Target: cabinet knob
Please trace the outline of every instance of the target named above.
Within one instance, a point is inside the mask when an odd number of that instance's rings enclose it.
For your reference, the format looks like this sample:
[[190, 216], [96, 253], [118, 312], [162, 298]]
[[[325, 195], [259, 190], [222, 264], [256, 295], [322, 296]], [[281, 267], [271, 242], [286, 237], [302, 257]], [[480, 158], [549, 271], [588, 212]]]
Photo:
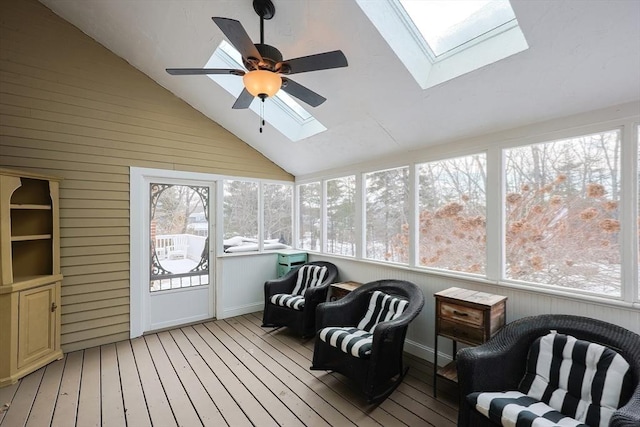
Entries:
[[57, 308], [57, 306], [55, 302], [52, 302], [51, 307], [51, 312], [55, 312], [55, 311]]

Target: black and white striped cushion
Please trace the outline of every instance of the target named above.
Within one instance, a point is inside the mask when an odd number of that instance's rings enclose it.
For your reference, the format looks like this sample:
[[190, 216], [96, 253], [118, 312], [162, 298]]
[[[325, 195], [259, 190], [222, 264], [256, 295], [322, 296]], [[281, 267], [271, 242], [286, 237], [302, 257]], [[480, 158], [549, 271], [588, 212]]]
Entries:
[[283, 294], [276, 294], [270, 297], [270, 302], [273, 304], [294, 309], [300, 311], [304, 308], [305, 301], [303, 296], [299, 295]]
[[294, 295], [304, 295], [307, 288], [316, 286], [321, 284], [327, 273], [327, 269], [325, 266], [309, 265], [303, 265], [298, 271], [296, 285], [292, 293]]
[[334, 347], [340, 349], [344, 352], [360, 358], [366, 358], [370, 356], [372, 347], [373, 338], [373, 334], [367, 332], [357, 328], [349, 327], [325, 327], [320, 332], [320, 339]]
[[628, 363], [623, 357], [613, 350], [596, 343], [579, 340], [574, 337], [553, 332], [537, 339], [530, 348], [525, 375], [519, 387], [520, 392], [545, 403], [556, 410], [577, 420], [592, 426], [607, 426], [614, 411], [625, 403], [631, 392], [632, 384], [631, 371]]
[[389, 295], [380, 291], [374, 291], [371, 297], [367, 311], [363, 319], [359, 322], [357, 328], [372, 333], [376, 325], [381, 322], [392, 320], [400, 316], [408, 304], [407, 300]]
[[589, 427], [589, 426], [563, 414], [536, 399], [517, 391], [508, 391], [506, 392], [476, 392], [467, 396], [467, 401], [479, 412], [499, 425], [507, 427], [551, 427], [555, 426], [570, 427]]

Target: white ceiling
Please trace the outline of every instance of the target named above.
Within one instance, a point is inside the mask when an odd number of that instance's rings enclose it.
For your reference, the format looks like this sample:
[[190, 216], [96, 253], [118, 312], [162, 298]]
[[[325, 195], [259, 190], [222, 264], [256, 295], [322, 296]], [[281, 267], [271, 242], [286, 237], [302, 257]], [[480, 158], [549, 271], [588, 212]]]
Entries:
[[307, 108], [329, 130], [299, 142], [292, 142], [270, 126], [260, 135], [257, 116], [249, 110], [231, 110], [234, 98], [206, 76], [169, 76], [164, 69], [168, 67], [202, 67], [225, 36], [211, 20], [212, 15], [239, 19], [255, 43], [259, 41], [259, 19], [248, 0], [40, 0], [43, 4], [262, 153], [291, 174], [302, 175], [385, 157], [394, 154], [640, 99], [640, 0], [510, 0], [530, 48], [526, 51], [429, 89], [423, 91], [353, 0], [273, 0], [276, 10], [274, 18], [265, 22], [265, 42], [277, 47], [286, 59], [338, 49], [345, 53], [350, 67], [296, 75], [293, 79], [326, 97], [327, 101], [318, 108]]

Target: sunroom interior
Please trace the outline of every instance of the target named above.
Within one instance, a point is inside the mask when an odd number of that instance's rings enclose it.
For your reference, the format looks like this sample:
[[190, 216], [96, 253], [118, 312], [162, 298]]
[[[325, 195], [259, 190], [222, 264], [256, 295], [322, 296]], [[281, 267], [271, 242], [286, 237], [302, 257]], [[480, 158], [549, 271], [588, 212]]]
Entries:
[[[163, 416], [179, 422], [180, 406], [195, 409], [193, 423], [253, 424], [340, 425], [456, 425], [456, 387], [446, 383], [436, 399], [431, 381], [434, 357], [436, 293], [454, 287], [506, 296], [506, 322], [538, 314], [567, 314], [600, 319], [640, 334], [639, 238], [640, 172], [640, 1], [630, 0], [505, 1], [514, 16], [467, 41], [423, 47], [406, 24], [412, 1], [274, 1], [276, 14], [264, 23], [266, 43], [278, 47], [287, 59], [341, 49], [349, 67], [300, 74], [292, 78], [327, 99], [316, 109], [289, 96], [253, 101], [249, 109], [231, 109], [243, 88], [240, 76], [170, 76], [166, 67], [243, 67], [211, 16], [238, 19], [256, 43], [260, 20], [249, 1], [1, 0], [0, 7], [0, 168], [60, 178], [59, 205], [61, 283], [59, 341], [64, 358], [0, 389], [0, 423], [94, 424], [162, 425]], [[403, 349], [411, 370], [405, 385], [379, 407], [369, 407], [341, 376], [322, 377], [303, 372], [314, 344], [283, 331], [260, 328], [265, 281], [277, 278], [279, 255], [305, 252], [309, 261], [329, 261], [338, 267], [340, 280], [366, 283], [381, 279], [407, 280], [424, 292], [425, 306], [409, 328]], [[104, 395], [95, 415], [81, 408], [82, 369], [95, 363], [98, 383], [86, 382]], [[240, 408], [213, 419], [185, 384], [191, 380], [202, 385], [216, 406], [228, 399]], [[166, 391], [166, 415], [144, 394], [155, 387], [184, 387], [189, 400]], [[276, 376], [294, 375], [306, 388], [250, 375], [262, 364]], [[219, 361], [220, 365], [193, 364], [194, 378], [179, 373], [193, 353]], [[454, 342], [439, 339], [438, 364], [453, 360]], [[182, 196], [191, 200], [179, 214], [168, 207]], [[149, 365], [154, 365], [157, 384], [142, 380]], [[135, 418], [135, 404], [148, 408], [147, 417]], [[145, 360], [157, 349], [167, 360]], [[65, 402], [66, 390], [75, 390], [75, 403]], [[479, 9], [486, 1], [458, 1]], [[140, 402], [122, 400], [138, 391]], [[214, 388], [227, 390], [226, 398], [215, 395]], [[432, 28], [445, 18], [426, 21]], [[135, 375], [121, 368], [136, 365]]]

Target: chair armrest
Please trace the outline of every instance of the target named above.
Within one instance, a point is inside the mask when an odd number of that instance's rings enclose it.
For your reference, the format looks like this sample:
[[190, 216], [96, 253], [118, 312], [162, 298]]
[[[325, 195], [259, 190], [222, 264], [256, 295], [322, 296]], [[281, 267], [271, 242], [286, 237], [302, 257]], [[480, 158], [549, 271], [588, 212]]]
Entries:
[[522, 349], [510, 347], [498, 347], [490, 343], [472, 348], [465, 348], [458, 351], [456, 357], [460, 395], [465, 396], [475, 391], [495, 391], [516, 390], [524, 374], [528, 348]]
[[326, 301], [329, 289], [330, 283], [328, 282], [321, 285], [313, 287], [307, 288], [304, 294], [305, 304], [312, 303], [321, 303]]
[[291, 271], [281, 278], [277, 279], [270, 280], [265, 282], [264, 286], [265, 294], [265, 301], [271, 296], [277, 294], [291, 294], [295, 286], [296, 281], [297, 277], [297, 271]]
[[316, 329], [321, 329], [330, 326], [356, 326], [357, 324], [364, 315], [364, 310], [366, 310], [366, 305], [362, 304], [363, 298], [355, 298], [351, 293], [345, 297], [337, 301], [327, 302], [319, 304], [316, 309]]
[[640, 383], [637, 384], [633, 394], [626, 404], [613, 413], [610, 423], [610, 427], [632, 427], [640, 425]]

